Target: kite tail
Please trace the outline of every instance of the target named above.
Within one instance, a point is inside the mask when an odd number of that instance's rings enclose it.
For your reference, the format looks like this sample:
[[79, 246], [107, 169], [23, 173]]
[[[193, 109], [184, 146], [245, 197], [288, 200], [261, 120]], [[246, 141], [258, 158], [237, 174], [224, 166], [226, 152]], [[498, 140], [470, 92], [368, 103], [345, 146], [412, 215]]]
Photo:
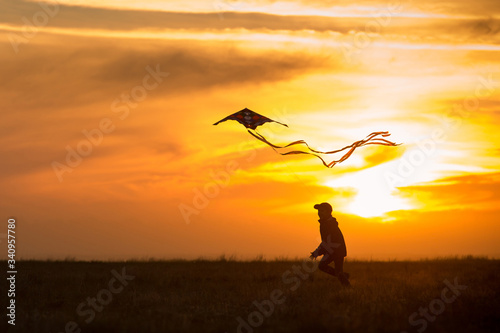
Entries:
[[[400, 145], [382, 138], [376, 138], [380, 135], [384, 137], [390, 136], [389, 132], [374, 132], [369, 135], [363, 140], [357, 141], [350, 145], [337, 150], [325, 152], [313, 149], [303, 140], [298, 140], [283, 146], [278, 146], [271, 143], [266, 138], [256, 131], [254, 133], [249, 130], [248, 131], [251, 135], [270, 146], [278, 153], [282, 155], [301, 154], [305, 154], [312, 155], [320, 159], [326, 167], [330, 168], [344, 161], [350, 157], [356, 148], [368, 145], [374, 144], [390, 146], [397, 146]], [[322, 157], [316, 154], [331, 154], [340, 152], [345, 150], [349, 149], [340, 159], [327, 163]], [[277, 149], [285, 148], [303, 143], [311, 152], [301, 151], [293, 151], [282, 153], [276, 150]]]
[[306, 154], [315, 156], [320, 159], [325, 166], [329, 168], [330, 168], [329, 164], [320, 156], [314, 153], [307, 152], [301, 151], [293, 151], [282, 153], [276, 150], [276, 149], [285, 148], [295, 145], [300, 144], [305, 144], [312, 152], [312, 150], [304, 140], [298, 140], [284, 146], [279, 146], [275, 145], [270, 142], [263, 136], [259, 133], [255, 131], [255, 133], [252, 133], [249, 129], [248, 132], [257, 139], [265, 143], [271, 147], [273, 148], [273, 150], [279, 154], [283, 155], [302, 154]]

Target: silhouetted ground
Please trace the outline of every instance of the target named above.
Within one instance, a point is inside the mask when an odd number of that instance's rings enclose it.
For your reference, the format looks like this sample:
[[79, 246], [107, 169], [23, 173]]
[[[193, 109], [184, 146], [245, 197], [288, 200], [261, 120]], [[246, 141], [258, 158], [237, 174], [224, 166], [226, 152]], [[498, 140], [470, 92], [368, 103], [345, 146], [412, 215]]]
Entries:
[[[3, 332], [124, 332], [377, 332], [500, 332], [500, 260], [466, 258], [405, 262], [346, 262], [345, 269], [351, 276], [352, 289], [343, 289], [338, 281], [315, 269], [309, 261], [264, 261], [240, 262], [223, 260], [215, 261], [111, 262], [52, 262], [26, 261], [17, 263], [16, 300], [16, 327], [7, 325], [8, 316], [3, 315], [1, 327]], [[6, 309], [4, 284], [2, 288], [3, 309]], [[121, 283], [115, 275], [128, 275]], [[450, 289], [449, 285], [459, 285]]]

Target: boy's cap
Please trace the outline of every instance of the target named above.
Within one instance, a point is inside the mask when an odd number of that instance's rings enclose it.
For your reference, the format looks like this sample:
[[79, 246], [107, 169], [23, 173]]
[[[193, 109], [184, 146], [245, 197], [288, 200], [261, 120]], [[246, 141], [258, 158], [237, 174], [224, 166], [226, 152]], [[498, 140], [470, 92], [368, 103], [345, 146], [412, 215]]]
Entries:
[[330, 214], [333, 210], [332, 207], [329, 203], [323, 202], [324, 203], [314, 205], [314, 208], [318, 210], [325, 210], [330, 212]]

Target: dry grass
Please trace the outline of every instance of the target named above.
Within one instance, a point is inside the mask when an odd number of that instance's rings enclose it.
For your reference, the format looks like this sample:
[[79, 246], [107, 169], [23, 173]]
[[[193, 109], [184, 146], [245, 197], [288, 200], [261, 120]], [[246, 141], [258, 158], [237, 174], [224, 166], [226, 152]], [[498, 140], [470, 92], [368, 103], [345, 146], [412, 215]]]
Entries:
[[[343, 289], [338, 281], [319, 271], [309, 274], [302, 268], [295, 274], [293, 267], [302, 267], [302, 261], [268, 261], [240, 262], [224, 259], [217, 261], [111, 262], [45, 262], [31, 261], [18, 263], [17, 298], [17, 321], [15, 329], [5, 326], [5, 316], [2, 323], [2, 332], [65, 332], [65, 324], [70, 321], [76, 321], [83, 332], [238, 332], [237, 317], [246, 318], [257, 309], [253, 302], [268, 300], [274, 289], [283, 291], [284, 303], [275, 305], [271, 315], [264, 317], [263, 325], [250, 329], [256, 332], [417, 332], [422, 325], [410, 326], [408, 318], [421, 307], [428, 307], [430, 302], [441, 297], [445, 279], [452, 282], [455, 278], [467, 288], [426, 327], [425, 332], [500, 332], [500, 261], [477, 258], [457, 258], [407, 262], [369, 262], [347, 261], [345, 268], [351, 275], [352, 289]], [[120, 293], [113, 295], [113, 299], [88, 325], [76, 312], [77, 306], [89, 297], [95, 297], [100, 290], [107, 287], [112, 275], [111, 270], [121, 271], [123, 267], [136, 278]]]

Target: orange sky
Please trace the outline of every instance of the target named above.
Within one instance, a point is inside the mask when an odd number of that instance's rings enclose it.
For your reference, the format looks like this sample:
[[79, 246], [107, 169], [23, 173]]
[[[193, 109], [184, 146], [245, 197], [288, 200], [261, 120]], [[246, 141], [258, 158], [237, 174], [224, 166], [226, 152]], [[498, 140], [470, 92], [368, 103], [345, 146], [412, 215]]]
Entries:
[[[214, 257], [224, 254], [243, 258], [287, 256], [304, 257], [318, 245], [319, 233], [314, 203], [330, 202], [346, 239], [349, 258], [399, 259], [474, 254], [500, 258], [500, 147], [500, 2], [491, 0], [469, 1], [277, 1], [267, 0], [245, 1], [58, 1], [58, 5], [37, 2], [0, 0], [0, 90], [1, 210], [4, 218], [16, 217], [18, 253], [21, 258], [64, 258], [93, 259]], [[404, 144], [397, 147], [371, 146], [358, 149], [348, 160], [328, 170], [315, 158], [304, 155], [282, 156], [250, 136], [241, 125], [231, 121], [212, 127], [213, 123], [245, 107], [289, 125], [265, 124], [259, 132], [278, 145], [303, 138], [317, 149], [338, 149], [375, 131], [391, 131], [391, 140]], [[5, 232], [0, 239], [5, 245]]]

